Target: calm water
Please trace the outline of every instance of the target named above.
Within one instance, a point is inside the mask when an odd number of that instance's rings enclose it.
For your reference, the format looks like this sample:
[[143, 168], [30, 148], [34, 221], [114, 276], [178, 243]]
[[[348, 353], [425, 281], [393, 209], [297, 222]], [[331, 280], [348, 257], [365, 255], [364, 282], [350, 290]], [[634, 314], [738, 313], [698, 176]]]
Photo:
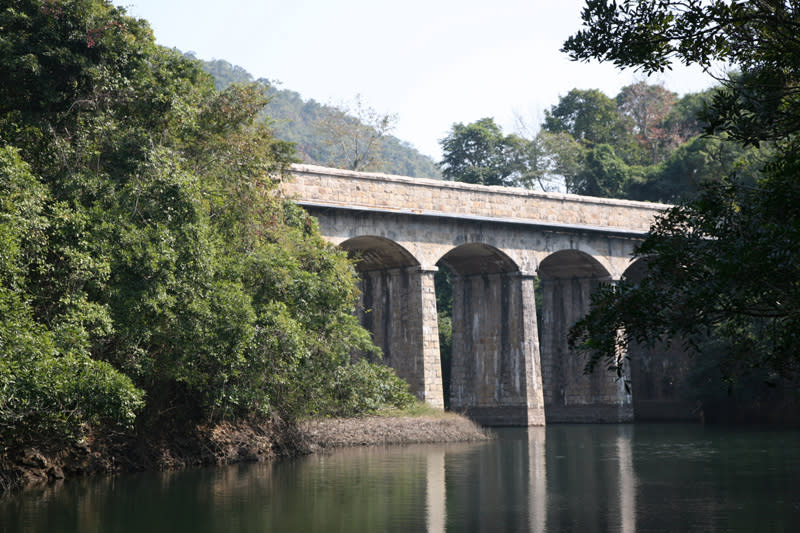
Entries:
[[555, 425], [544, 428], [502, 430], [493, 443], [352, 449], [268, 465], [245, 465], [226, 468], [132, 475], [100, 480], [67, 482], [57, 487], [0, 498], [0, 532], [173, 532], [448, 531], [800, 531], [800, 432], [675, 425]]

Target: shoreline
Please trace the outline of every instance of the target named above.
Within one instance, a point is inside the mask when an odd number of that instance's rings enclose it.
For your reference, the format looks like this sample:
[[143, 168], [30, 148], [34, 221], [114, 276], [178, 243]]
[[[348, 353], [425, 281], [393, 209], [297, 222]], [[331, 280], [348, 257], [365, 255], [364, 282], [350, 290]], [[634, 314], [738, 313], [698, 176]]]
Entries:
[[302, 422], [298, 427], [308, 440], [312, 452], [343, 447], [437, 443], [444, 442], [473, 442], [491, 439], [486, 430], [464, 416], [450, 413], [436, 416], [413, 416], [391, 417], [372, 416], [360, 418], [328, 419], [319, 419]]
[[91, 437], [82, 442], [59, 445], [47, 443], [18, 450], [0, 450], [0, 494], [43, 486], [69, 479], [155, 470], [160, 471], [207, 466], [221, 466], [246, 462], [263, 462], [316, 453], [324, 453], [344, 447], [483, 441], [492, 438], [485, 430], [467, 418], [453, 413], [442, 413], [434, 415], [378, 416], [305, 420], [295, 425], [276, 419], [265, 422], [246, 421], [235, 423], [228, 422], [179, 428], [171, 427], [159, 433], [144, 432], [138, 436], [127, 435]]

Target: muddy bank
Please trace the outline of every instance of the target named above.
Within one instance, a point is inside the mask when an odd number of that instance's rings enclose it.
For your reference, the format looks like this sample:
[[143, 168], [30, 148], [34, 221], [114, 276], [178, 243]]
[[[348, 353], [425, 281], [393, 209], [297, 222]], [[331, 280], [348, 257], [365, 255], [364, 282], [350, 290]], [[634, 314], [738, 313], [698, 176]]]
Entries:
[[169, 426], [137, 436], [114, 435], [110, 436], [90, 436], [82, 442], [69, 444], [49, 443], [17, 449], [4, 448], [0, 452], [0, 492], [49, 483], [79, 476], [102, 475], [149, 470], [166, 470], [190, 467], [266, 461], [347, 446], [476, 441], [489, 438], [481, 428], [464, 417], [451, 414], [432, 416], [396, 417], [369, 417], [354, 419], [331, 419], [307, 421], [297, 425], [286, 424], [278, 420], [263, 422], [220, 423], [212, 426], [174, 427]]
[[17, 448], [4, 448], [0, 457], [0, 491], [50, 483], [57, 480], [83, 476], [103, 475], [150, 470], [166, 470], [197, 466], [222, 465], [238, 462], [270, 460], [282, 454], [288, 455], [303, 447], [303, 441], [294, 428], [274, 423], [236, 423], [223, 422], [215, 425], [172, 426], [167, 423], [158, 428], [149, 428], [136, 434], [98, 435], [90, 434], [78, 442], [43, 441], [34, 445]]

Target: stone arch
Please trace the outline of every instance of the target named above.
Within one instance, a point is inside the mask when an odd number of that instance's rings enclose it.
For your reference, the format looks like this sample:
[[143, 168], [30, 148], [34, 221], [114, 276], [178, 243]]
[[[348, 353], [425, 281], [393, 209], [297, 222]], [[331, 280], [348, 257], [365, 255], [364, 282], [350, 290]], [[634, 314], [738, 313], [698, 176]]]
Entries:
[[[696, 419], [691, 402], [687, 400], [685, 394], [686, 384], [689, 376], [691, 360], [687, 351], [682, 348], [680, 342], [671, 343], [661, 342], [649, 346], [644, 344], [631, 344], [628, 348], [629, 363], [628, 374], [630, 378], [634, 416], [637, 421], [692, 420]], [[647, 274], [647, 258], [636, 258], [628, 267], [621, 278], [637, 284]]]
[[556, 279], [572, 279], [589, 278], [606, 281], [611, 280], [611, 274], [608, 267], [601, 262], [603, 258], [592, 255], [584, 251], [576, 249], [554, 251], [539, 263], [538, 273], [541, 278]]
[[625, 389], [623, 382], [600, 367], [590, 375], [583, 374], [585, 361], [568, 350], [567, 339], [568, 329], [588, 311], [592, 292], [603, 282], [612, 282], [612, 275], [597, 258], [578, 250], [571, 249], [554, 252], [541, 261], [538, 270], [542, 295], [542, 328], [541, 349], [545, 411], [548, 422], [617, 422], [630, 420], [632, 416], [631, 396]]
[[387, 238], [378, 236], [359, 236], [342, 241], [339, 246], [346, 251], [355, 262], [357, 270], [361, 272], [407, 267], [419, 266], [420, 262], [407, 250], [399, 244]]
[[626, 279], [637, 282], [643, 278], [647, 270], [647, 258], [638, 257], [631, 261], [621, 276], [622, 279]]
[[569, 238], [565, 237], [558, 239], [551, 240], [545, 251], [541, 251], [537, 255], [538, 263], [537, 270], [545, 262], [551, 262], [555, 259], [572, 256], [586, 259], [599, 269], [603, 269], [611, 278], [618, 279], [620, 271], [609, 259], [608, 253], [597, 249], [596, 244], [590, 240], [578, 238], [571, 236]]
[[446, 266], [451, 272], [457, 275], [493, 274], [502, 273], [518, 272], [519, 268], [514, 261], [505, 252], [491, 245], [480, 243], [468, 243], [456, 247], [447, 252], [436, 264]]
[[354, 260], [359, 275], [360, 303], [358, 313], [361, 324], [372, 333], [373, 340], [383, 351], [382, 362], [395, 369], [398, 375], [408, 382], [411, 390], [419, 399], [439, 408], [444, 406], [442, 393], [435, 297], [432, 271], [421, 268], [420, 263], [407, 249], [392, 240], [379, 236], [358, 236], [344, 241], [339, 244]]
[[453, 289], [453, 333], [450, 402], [451, 409], [464, 412], [480, 423], [495, 425], [541, 425], [544, 421], [540, 373], [538, 369], [538, 352], [532, 277], [521, 275], [518, 265], [504, 251], [485, 243], [466, 243], [451, 249], [440, 258], [437, 265], [448, 269], [452, 273]]

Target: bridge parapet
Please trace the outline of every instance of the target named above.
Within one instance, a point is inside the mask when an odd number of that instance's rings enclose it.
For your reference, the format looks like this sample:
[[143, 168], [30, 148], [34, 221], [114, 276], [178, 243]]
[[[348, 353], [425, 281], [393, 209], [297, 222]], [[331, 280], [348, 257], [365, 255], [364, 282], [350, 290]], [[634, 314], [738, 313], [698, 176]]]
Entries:
[[349, 171], [309, 165], [293, 165], [294, 180], [282, 184], [283, 191], [300, 203], [335, 207], [335, 206], [410, 213], [514, 220], [547, 225], [576, 226], [607, 231], [619, 230], [642, 234], [648, 230], [655, 216], [670, 206], [663, 204], [579, 196], [570, 194], [544, 193], [517, 188], [475, 185], [458, 182]]

